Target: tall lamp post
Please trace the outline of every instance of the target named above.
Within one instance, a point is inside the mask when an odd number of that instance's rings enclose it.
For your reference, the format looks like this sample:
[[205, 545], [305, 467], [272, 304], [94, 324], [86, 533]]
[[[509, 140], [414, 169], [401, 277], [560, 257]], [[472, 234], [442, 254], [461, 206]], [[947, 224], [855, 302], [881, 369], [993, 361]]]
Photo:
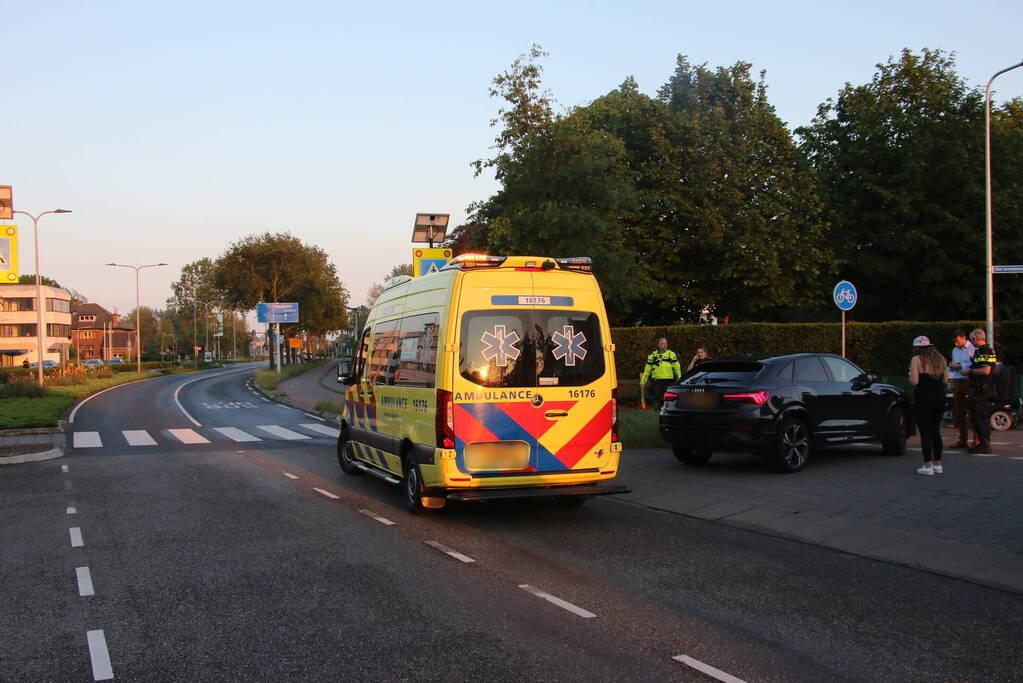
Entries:
[[987, 343], [994, 348], [994, 315], [993, 292], [993, 259], [992, 236], [992, 198], [991, 175], [991, 133], [990, 116], [991, 108], [990, 104], [992, 83], [998, 76], [1009, 71], [1023, 66], [1023, 61], [996, 72], [987, 83], [985, 99], [985, 119], [986, 129], [985, 152], [986, 176], [985, 181], [986, 221], [986, 313]]
[[138, 265], [130, 265], [114, 263], [106, 263], [107, 266], [130, 268], [134, 270], [136, 275], [136, 304], [135, 315], [136, 339], [137, 373], [141, 376], [141, 322], [140, 299], [139, 272], [144, 268], [164, 266], [169, 265], [165, 263]]
[[42, 386], [44, 374], [43, 353], [45, 329], [43, 311], [46, 305], [42, 297], [39, 241], [38, 234], [38, 221], [43, 216], [49, 214], [71, 213], [71, 210], [59, 209], [45, 211], [35, 216], [27, 212], [18, 210], [13, 211], [14, 214], [22, 214], [30, 217], [33, 221], [34, 231], [35, 265], [37, 325], [37, 351], [38, 383]]

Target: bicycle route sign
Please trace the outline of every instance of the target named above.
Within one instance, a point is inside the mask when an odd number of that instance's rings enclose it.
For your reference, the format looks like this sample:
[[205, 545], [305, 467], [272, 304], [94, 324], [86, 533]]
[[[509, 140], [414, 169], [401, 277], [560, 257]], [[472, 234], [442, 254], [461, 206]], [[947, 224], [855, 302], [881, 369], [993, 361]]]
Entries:
[[851, 310], [855, 306], [858, 297], [856, 288], [851, 282], [844, 280], [836, 284], [833, 293], [833, 298], [836, 305], [840, 310], [845, 311]]

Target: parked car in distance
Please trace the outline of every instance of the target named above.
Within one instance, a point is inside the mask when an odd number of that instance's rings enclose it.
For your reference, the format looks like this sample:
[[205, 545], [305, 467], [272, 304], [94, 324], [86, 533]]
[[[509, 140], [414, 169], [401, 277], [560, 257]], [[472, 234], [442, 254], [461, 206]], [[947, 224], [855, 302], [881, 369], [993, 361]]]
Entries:
[[87, 359], [82, 363], [83, 367], [93, 367], [106, 365], [102, 359], [95, 358]]
[[[43, 359], [43, 368], [55, 368], [60, 366], [59, 362], [49, 359]], [[29, 366], [33, 368], [38, 368], [38, 362], [34, 362]]]
[[120, 358], [112, 358], [106, 362], [109, 365], [115, 365], [124, 364], [124, 360]]
[[753, 360], [717, 360], [701, 362], [666, 391], [659, 421], [661, 436], [671, 445], [676, 458], [688, 465], [704, 465], [715, 452], [748, 452], [769, 457], [780, 472], [801, 471], [817, 448], [853, 442], [880, 441], [884, 454], [897, 456], [905, 453], [910, 426], [906, 391], [881, 382], [848, 360], [832, 354], [803, 353]]

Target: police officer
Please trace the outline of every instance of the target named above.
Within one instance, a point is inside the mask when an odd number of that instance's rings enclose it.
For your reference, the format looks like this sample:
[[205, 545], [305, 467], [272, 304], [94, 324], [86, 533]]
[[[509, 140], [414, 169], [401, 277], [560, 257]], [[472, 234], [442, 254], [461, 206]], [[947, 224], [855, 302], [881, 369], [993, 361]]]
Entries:
[[642, 379], [643, 384], [650, 383], [654, 408], [659, 411], [663, 403], [663, 394], [670, 385], [681, 377], [681, 367], [676, 354], [668, 349], [668, 343], [666, 338], [662, 337], [658, 341], [658, 348], [648, 356]]
[[993, 371], [997, 361], [994, 349], [987, 344], [984, 330], [974, 329], [969, 338], [976, 348], [970, 367], [962, 371], [970, 379], [970, 402], [969, 406], [972, 424], [978, 440], [976, 445], [967, 450], [971, 453], [981, 453], [988, 454], [992, 452], [990, 442], [991, 426], [990, 422], [991, 402], [995, 395]]

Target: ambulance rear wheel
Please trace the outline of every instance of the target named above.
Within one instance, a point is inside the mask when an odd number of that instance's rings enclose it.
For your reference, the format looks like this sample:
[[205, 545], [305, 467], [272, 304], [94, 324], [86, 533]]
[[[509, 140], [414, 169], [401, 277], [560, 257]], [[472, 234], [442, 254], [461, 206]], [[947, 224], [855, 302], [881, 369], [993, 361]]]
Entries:
[[423, 492], [423, 487], [420, 473], [418, 467], [414, 461], [412, 453], [406, 453], [403, 462], [404, 477], [402, 483], [403, 497], [406, 510], [413, 514], [420, 514], [424, 513], [426, 509], [423, 504], [422, 498]]
[[354, 450], [354, 445], [349, 436], [348, 430], [346, 426], [342, 426], [338, 439], [337, 446], [337, 452], [339, 464], [343, 472], [349, 475], [362, 475], [362, 470], [355, 465]]

